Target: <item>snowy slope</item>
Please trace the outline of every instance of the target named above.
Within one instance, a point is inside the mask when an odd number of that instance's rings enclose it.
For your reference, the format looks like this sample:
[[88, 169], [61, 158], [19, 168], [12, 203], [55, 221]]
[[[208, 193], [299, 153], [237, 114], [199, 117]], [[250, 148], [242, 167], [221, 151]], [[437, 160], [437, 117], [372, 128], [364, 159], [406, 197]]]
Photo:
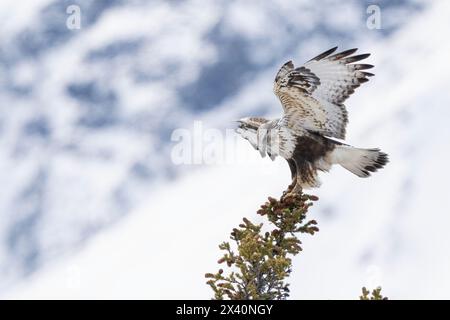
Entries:
[[[292, 280], [292, 298], [339, 298], [352, 299], [358, 296], [362, 285], [382, 285], [386, 294], [392, 298], [449, 298], [447, 289], [450, 284], [450, 239], [448, 232], [450, 205], [447, 184], [450, 174], [445, 168], [449, 154], [450, 127], [445, 123], [450, 117], [449, 102], [450, 64], [446, 63], [450, 52], [450, 44], [442, 39], [442, 30], [450, 30], [450, 3], [441, 0], [403, 24], [399, 29], [384, 37], [359, 37], [357, 45], [374, 54], [369, 61], [376, 65], [376, 76], [349, 100], [350, 123], [348, 130], [348, 142], [356, 146], [379, 147], [389, 153], [391, 161], [387, 167], [369, 179], [359, 179], [338, 168], [322, 178], [323, 186], [314, 192], [321, 199], [310, 212], [319, 223], [320, 232], [312, 238], [304, 237], [304, 251], [296, 260]], [[35, 273], [3, 294], [5, 298], [210, 298], [210, 293], [204, 284], [203, 273], [216, 270], [217, 246], [244, 215], [256, 219], [255, 211], [268, 195], [278, 196], [289, 181], [288, 169], [284, 162], [259, 159], [257, 154], [244, 140], [238, 143], [238, 153], [246, 155], [248, 162], [200, 167], [159, 188], [133, 212], [105, 231], [98, 233], [76, 253], [68, 251], [63, 258]], [[246, 114], [261, 112], [277, 113], [279, 106], [270, 91], [275, 65], [257, 73], [242, 90], [221, 102], [215, 111], [194, 116], [211, 125]], [[295, 51], [295, 61], [310, 53]], [[247, 25], [249, 32], [258, 29]]]

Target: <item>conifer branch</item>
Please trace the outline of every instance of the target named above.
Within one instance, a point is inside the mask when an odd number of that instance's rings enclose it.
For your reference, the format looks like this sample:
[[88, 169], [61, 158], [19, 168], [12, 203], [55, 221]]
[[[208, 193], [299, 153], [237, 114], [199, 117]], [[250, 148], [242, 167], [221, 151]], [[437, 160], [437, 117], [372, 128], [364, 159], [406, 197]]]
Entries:
[[226, 274], [222, 268], [216, 273], [208, 273], [204, 276], [209, 279], [207, 283], [213, 291], [215, 299], [245, 300], [249, 299], [268, 300], [279, 300], [286, 299], [289, 295], [289, 285], [286, 281], [292, 271], [292, 257], [298, 254], [302, 249], [298, 235], [304, 233], [312, 235], [319, 230], [315, 219], [305, 222], [308, 209], [318, 197], [304, 194], [300, 194], [295, 196], [283, 197], [279, 200], [269, 197], [267, 202], [256, 212], [268, 220], [269, 231], [263, 231], [263, 223], [255, 224], [245, 218], [238, 228], [233, 228], [230, 239], [234, 242], [234, 250], [229, 242], [224, 242], [218, 246], [225, 254], [218, 260], [218, 264], [226, 264], [229, 270]]
[[388, 300], [388, 298], [383, 296], [381, 293], [382, 288], [380, 287], [378, 287], [371, 292], [367, 289], [364, 286], [362, 289], [362, 294], [359, 298], [361, 299], [359, 300]]

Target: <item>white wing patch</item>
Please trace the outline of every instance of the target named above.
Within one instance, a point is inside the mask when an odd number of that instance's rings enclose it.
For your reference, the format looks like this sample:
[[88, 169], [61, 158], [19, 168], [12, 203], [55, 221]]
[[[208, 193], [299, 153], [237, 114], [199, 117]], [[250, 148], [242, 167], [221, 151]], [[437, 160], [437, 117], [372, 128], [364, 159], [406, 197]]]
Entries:
[[350, 56], [358, 50], [356, 49], [351, 49], [329, 56], [338, 48], [334, 48], [310, 60], [303, 65], [320, 79], [320, 85], [311, 95], [320, 100], [324, 100], [336, 104], [342, 104], [354, 91], [358, 87], [363, 83], [368, 81], [368, 77], [373, 76], [373, 74], [361, 70], [371, 69], [374, 65], [366, 64], [351, 64], [364, 59], [370, 56], [370, 54], [365, 54]]

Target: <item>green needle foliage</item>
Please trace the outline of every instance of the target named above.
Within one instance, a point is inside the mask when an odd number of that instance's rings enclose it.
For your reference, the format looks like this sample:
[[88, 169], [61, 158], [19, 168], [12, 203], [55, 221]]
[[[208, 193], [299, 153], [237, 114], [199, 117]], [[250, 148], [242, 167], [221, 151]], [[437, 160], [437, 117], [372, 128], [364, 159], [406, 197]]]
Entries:
[[213, 291], [215, 299], [246, 300], [250, 299], [265, 300], [279, 300], [286, 299], [289, 295], [289, 284], [284, 281], [290, 275], [292, 268], [292, 257], [298, 254], [302, 249], [298, 235], [304, 233], [312, 235], [319, 230], [315, 219], [305, 222], [307, 212], [313, 201], [319, 200], [314, 196], [302, 194], [295, 196], [283, 197], [279, 200], [269, 197], [267, 202], [256, 212], [268, 220], [269, 231], [263, 231], [263, 223], [255, 224], [245, 218], [238, 228], [233, 229], [231, 233], [231, 239], [234, 243], [233, 249], [229, 242], [224, 242], [218, 246], [225, 254], [218, 260], [218, 264], [225, 264], [228, 268], [228, 273], [221, 269], [216, 274], [208, 273], [204, 276], [208, 279], [207, 283]]
[[364, 287], [362, 289], [362, 294], [359, 298], [361, 299], [359, 300], [388, 300], [388, 298], [381, 295], [381, 292], [382, 288], [380, 287], [378, 287], [371, 292]]

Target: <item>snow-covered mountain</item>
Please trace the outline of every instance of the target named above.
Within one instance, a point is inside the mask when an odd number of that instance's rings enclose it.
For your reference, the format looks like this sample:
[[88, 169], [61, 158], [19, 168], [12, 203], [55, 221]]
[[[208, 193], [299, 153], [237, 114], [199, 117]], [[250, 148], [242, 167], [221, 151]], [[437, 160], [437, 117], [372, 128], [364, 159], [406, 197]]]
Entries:
[[[359, 147], [379, 147], [390, 154], [391, 164], [368, 180], [358, 179], [337, 168], [322, 177], [323, 187], [315, 192], [321, 199], [311, 212], [320, 224], [321, 232], [304, 242], [305, 251], [296, 259], [292, 287], [293, 298], [355, 298], [361, 286], [382, 284], [387, 295], [394, 297], [446, 297], [445, 287], [450, 283], [447, 228], [450, 205], [445, 182], [450, 175], [445, 169], [450, 129], [444, 123], [448, 118], [450, 65], [446, 61], [450, 48], [442, 36], [450, 26], [447, 17], [450, 7], [445, 1], [429, 3], [414, 1], [380, 1], [382, 30], [370, 30], [366, 25], [368, 2], [312, 1], [244, 1], [41, 1], [25, 4], [7, 0], [0, 5], [2, 33], [0, 52], [0, 177], [5, 186], [0, 195], [0, 292], [6, 297], [66, 297], [209, 298], [202, 274], [216, 269], [217, 246], [244, 215], [257, 219], [254, 212], [268, 195], [278, 196], [288, 183], [289, 173], [284, 161], [262, 160], [244, 140], [239, 142], [236, 150], [250, 161], [204, 166], [176, 166], [170, 160], [172, 130], [181, 127], [191, 128], [194, 120], [202, 120], [205, 125], [224, 129], [232, 125], [231, 120], [250, 114], [275, 115], [281, 110], [271, 91], [273, 77], [280, 64], [292, 58], [297, 64], [336, 44], [343, 49], [355, 46], [372, 53], [375, 76], [349, 99], [348, 142]], [[67, 5], [79, 4], [82, 24], [79, 30], [66, 29]]]

